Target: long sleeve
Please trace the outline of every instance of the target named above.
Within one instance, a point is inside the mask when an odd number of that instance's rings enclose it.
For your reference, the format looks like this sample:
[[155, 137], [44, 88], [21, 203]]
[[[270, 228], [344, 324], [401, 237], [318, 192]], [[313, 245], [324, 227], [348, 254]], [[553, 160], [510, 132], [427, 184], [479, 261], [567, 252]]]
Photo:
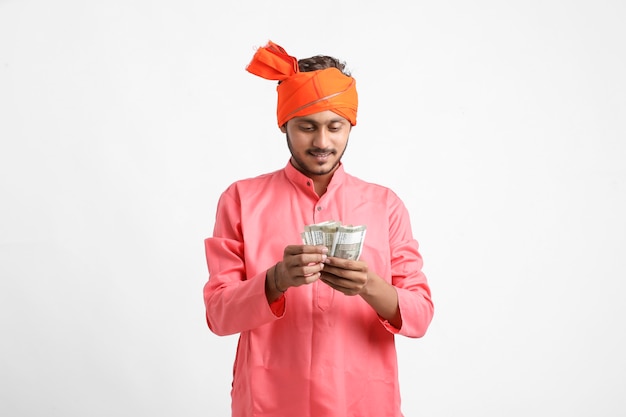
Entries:
[[240, 217], [241, 213], [240, 205], [230, 188], [221, 197], [217, 207], [216, 219], [213, 237], [205, 239], [205, 249], [210, 278], [204, 288], [204, 297], [207, 322], [210, 329], [218, 335], [228, 335], [255, 328], [277, 319], [265, 297], [265, 270], [248, 277], [244, 258], [244, 248]]
[[402, 329], [396, 329], [387, 322], [384, 322], [386, 328], [393, 333], [397, 333], [409, 337], [422, 337], [426, 332], [434, 315], [434, 308], [428, 283], [422, 270], [423, 264], [417, 241], [413, 238], [409, 215], [403, 203], [398, 199], [394, 193], [390, 193], [389, 211], [390, 215], [389, 224], [390, 255], [391, 267], [391, 282], [396, 288], [398, 295], [398, 300], [402, 321]]

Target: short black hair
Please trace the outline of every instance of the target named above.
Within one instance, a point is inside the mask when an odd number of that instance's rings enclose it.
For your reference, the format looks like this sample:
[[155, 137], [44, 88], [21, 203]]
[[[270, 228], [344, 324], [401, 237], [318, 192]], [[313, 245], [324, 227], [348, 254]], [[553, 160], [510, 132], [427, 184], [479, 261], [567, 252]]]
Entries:
[[346, 69], [346, 64], [338, 59], [330, 56], [322, 55], [317, 55], [309, 58], [300, 59], [298, 62], [299, 70], [302, 72], [308, 72], [330, 68], [336, 68], [340, 70], [344, 75], [349, 76], [352, 74]]

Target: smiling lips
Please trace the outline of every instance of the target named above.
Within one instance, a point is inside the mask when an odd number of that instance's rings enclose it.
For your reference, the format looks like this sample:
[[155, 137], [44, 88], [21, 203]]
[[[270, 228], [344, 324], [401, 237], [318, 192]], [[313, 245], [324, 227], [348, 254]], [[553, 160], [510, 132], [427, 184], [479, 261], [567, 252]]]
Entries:
[[323, 164], [326, 163], [334, 152], [331, 151], [319, 152], [312, 151], [308, 153], [313, 156], [319, 164]]
[[317, 158], [321, 158], [323, 159], [327, 158], [335, 152], [333, 151], [328, 150], [323, 151], [317, 150], [319, 151], [309, 151], [309, 154]]

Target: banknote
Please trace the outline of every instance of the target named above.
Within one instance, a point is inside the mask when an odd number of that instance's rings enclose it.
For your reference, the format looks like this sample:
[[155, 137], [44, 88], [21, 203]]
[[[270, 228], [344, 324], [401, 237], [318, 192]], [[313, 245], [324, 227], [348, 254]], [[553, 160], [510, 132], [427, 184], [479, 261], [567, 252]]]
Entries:
[[331, 251], [332, 255], [330, 256], [353, 260], [358, 260], [361, 254], [365, 237], [366, 227], [363, 225], [355, 226], [349, 225], [347, 226], [339, 226], [335, 234]]
[[331, 220], [316, 224], [306, 225], [301, 235], [304, 244], [311, 245], [323, 245], [327, 247], [329, 256], [344, 258], [345, 259], [358, 260], [361, 254], [365, 237], [366, 225], [344, 225], [339, 221], [335, 221]]
[[316, 245], [323, 245], [327, 247], [330, 254], [336, 233], [342, 222], [332, 221], [333, 220], [324, 222], [305, 226], [304, 233], [303, 231], [305, 244]]

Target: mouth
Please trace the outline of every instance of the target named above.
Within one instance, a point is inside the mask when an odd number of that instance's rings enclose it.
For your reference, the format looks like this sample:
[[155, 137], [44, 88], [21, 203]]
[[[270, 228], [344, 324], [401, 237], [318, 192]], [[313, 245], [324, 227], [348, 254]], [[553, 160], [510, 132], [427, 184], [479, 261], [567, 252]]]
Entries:
[[334, 154], [334, 151], [326, 150], [312, 150], [308, 152], [309, 154], [310, 155], [319, 160], [323, 160], [327, 159]]

